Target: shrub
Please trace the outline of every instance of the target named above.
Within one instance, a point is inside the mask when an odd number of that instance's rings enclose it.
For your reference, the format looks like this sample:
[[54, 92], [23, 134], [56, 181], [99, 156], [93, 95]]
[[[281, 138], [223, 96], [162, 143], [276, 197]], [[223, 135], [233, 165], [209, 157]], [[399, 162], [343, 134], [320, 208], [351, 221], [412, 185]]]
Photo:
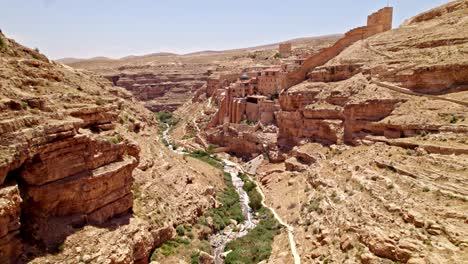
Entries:
[[263, 207], [262, 204], [262, 198], [259, 192], [255, 189], [248, 193], [249, 194], [249, 198], [250, 200], [249, 205], [252, 209], [256, 211], [261, 209]]
[[170, 126], [174, 126], [178, 123], [178, 119], [175, 117], [174, 117], [173, 113], [169, 112], [161, 111], [163, 112], [157, 112], [156, 115], [157, 119], [161, 122], [166, 124]]
[[114, 144], [119, 144], [123, 140], [122, 136], [118, 135], [115, 136], [111, 137], [110, 136], [109, 141]]
[[242, 179], [244, 183], [243, 188], [247, 193], [249, 197], [250, 203], [249, 201], [249, 206], [255, 211], [256, 211], [262, 208], [262, 197], [260, 193], [259, 193], [256, 188], [258, 186], [245, 175], [244, 174], [240, 174], [237, 176]]
[[185, 228], [181, 225], [180, 225], [176, 227], [176, 233], [180, 236], [184, 236], [185, 234]]
[[191, 264], [199, 264], [198, 257], [199, 259], [200, 254], [199, 250], [198, 252], [195, 252], [190, 255], [191, 260]]

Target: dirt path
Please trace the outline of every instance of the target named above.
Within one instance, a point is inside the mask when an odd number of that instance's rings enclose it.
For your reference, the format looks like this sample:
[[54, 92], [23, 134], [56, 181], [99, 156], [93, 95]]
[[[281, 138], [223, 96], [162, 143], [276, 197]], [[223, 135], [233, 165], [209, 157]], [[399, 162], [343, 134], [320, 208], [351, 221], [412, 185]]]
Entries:
[[409, 95], [425, 97], [434, 100], [441, 100], [446, 101], [464, 106], [468, 106], [468, 102], [461, 101], [434, 95], [423, 94], [411, 91], [410, 89], [405, 88], [394, 85], [388, 83], [376, 81], [374, 78], [371, 82], [381, 87], [385, 88], [401, 93]]

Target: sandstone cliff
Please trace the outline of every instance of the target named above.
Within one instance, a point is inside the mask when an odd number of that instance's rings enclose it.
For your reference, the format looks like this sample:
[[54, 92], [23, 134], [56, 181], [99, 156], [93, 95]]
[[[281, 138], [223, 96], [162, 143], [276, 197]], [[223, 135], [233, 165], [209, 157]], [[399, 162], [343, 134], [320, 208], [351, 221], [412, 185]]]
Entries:
[[[208, 208], [213, 205], [213, 197], [204, 194], [208, 185], [220, 188], [224, 185], [218, 172], [193, 159], [177, 157], [165, 148], [159, 141], [157, 124], [154, 115], [137, 102], [128, 91], [114, 86], [106, 79], [50, 61], [38, 52], [24, 47], [0, 34], [0, 148], [0, 263], [30, 262], [37, 263], [76, 263], [80, 262], [107, 263], [147, 263], [152, 249], [174, 236], [173, 226], [183, 223], [192, 223]], [[187, 177], [192, 179], [189, 187], [186, 182]]]

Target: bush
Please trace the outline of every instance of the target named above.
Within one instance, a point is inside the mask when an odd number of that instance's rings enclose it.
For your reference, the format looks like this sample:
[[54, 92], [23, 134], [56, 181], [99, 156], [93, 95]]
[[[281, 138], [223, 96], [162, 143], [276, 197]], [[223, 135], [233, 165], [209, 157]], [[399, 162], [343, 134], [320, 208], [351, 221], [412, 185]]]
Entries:
[[173, 113], [169, 112], [165, 112], [163, 111], [161, 112], [157, 112], [156, 115], [157, 119], [161, 122], [166, 124], [170, 126], [175, 126], [178, 122], [178, 121], [176, 117], [174, 117]]
[[262, 208], [262, 197], [260, 193], [256, 190], [257, 185], [246, 176], [243, 174], [239, 174], [239, 176], [244, 182], [243, 188], [247, 193], [249, 197], [250, 203], [249, 201], [249, 206], [255, 211], [256, 211]]
[[263, 206], [262, 205], [262, 197], [259, 192], [255, 189], [252, 190], [252, 191], [248, 193], [249, 197], [250, 200], [249, 205], [254, 211], [260, 210]]
[[181, 245], [189, 245], [190, 241], [179, 236], [178, 236], [173, 239], [169, 240], [165, 242], [151, 254], [151, 261], [156, 261], [158, 258], [158, 252], [165, 256], [169, 256], [174, 254], [177, 253], [177, 248]]
[[200, 255], [200, 252], [195, 252], [190, 255], [191, 260], [191, 264], [199, 264], [199, 263], [198, 259]]
[[115, 136], [111, 137], [110, 136], [109, 141], [114, 144], [119, 144], [123, 140], [122, 136], [118, 135]]
[[452, 123], [453, 124], [458, 122], [458, 117], [454, 115], [452, 115], [450, 119], [450, 123]]
[[181, 225], [180, 225], [176, 227], [176, 233], [180, 236], [184, 236], [185, 234], [185, 228]]

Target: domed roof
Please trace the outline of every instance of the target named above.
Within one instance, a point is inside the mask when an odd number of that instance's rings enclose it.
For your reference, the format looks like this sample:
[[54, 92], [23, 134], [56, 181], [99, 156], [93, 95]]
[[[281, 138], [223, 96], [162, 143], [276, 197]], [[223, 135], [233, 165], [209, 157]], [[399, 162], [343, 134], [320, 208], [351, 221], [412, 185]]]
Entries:
[[243, 73], [240, 78], [240, 80], [249, 80], [250, 78], [247, 73]]

